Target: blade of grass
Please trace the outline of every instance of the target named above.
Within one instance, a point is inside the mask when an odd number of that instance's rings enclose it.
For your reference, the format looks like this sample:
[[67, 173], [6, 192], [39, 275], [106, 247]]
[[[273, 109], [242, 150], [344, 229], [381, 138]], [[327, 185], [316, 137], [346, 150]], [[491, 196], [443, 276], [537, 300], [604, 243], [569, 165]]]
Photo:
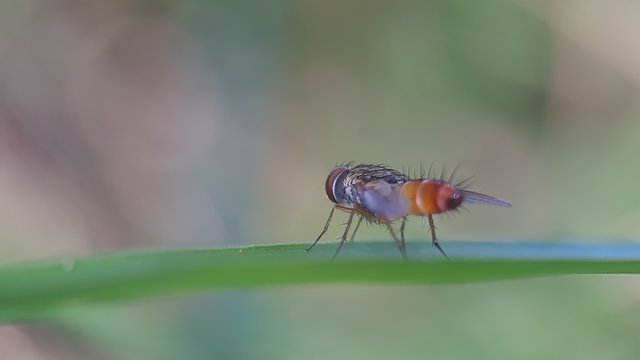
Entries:
[[329, 283], [430, 284], [446, 284], [504, 280], [546, 276], [580, 274], [625, 274], [640, 273], [640, 245], [628, 244], [472, 243], [447, 243], [447, 249], [454, 260], [444, 261], [425, 243], [408, 243], [409, 261], [402, 261], [395, 247], [387, 242], [361, 242], [347, 245], [336, 262], [329, 262], [337, 244], [322, 244], [309, 253], [303, 251], [307, 244], [258, 246], [242, 248], [178, 250], [111, 254], [53, 261], [5, 266], [0, 268], [0, 322], [42, 319], [57, 309], [87, 304], [120, 301], [159, 295], [166, 295], [189, 291], [251, 286], [256, 287]]

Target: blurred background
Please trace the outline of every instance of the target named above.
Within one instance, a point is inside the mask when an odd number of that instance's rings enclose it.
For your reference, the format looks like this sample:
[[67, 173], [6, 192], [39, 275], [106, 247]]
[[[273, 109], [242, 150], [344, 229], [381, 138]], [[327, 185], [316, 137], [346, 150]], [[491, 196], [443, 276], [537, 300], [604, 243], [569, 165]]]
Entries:
[[[460, 164], [459, 177], [476, 175], [472, 188], [513, 202], [513, 209], [472, 208], [470, 213], [436, 218], [442, 242], [461, 240], [547, 241], [556, 238], [629, 240], [640, 239], [640, 161], [640, 46], [640, 3], [632, 0], [543, 2], [523, 0], [343, 1], [295, 1], [28, 0], [0, 3], [0, 258], [4, 263], [139, 248], [210, 247], [286, 242], [311, 242], [321, 229], [330, 208], [322, 185], [334, 165], [347, 161], [383, 163], [401, 169]], [[315, 286], [205, 293], [68, 312], [55, 324], [0, 327], [0, 352], [3, 359], [386, 359], [390, 358], [489, 359], [539, 358], [628, 359], [639, 353], [640, 288], [629, 278], [599, 276], [455, 286]], [[408, 224], [408, 238], [426, 239], [425, 224], [417, 219]], [[357, 238], [388, 240], [382, 228], [362, 227]], [[330, 242], [342, 231], [336, 225], [325, 238]]]

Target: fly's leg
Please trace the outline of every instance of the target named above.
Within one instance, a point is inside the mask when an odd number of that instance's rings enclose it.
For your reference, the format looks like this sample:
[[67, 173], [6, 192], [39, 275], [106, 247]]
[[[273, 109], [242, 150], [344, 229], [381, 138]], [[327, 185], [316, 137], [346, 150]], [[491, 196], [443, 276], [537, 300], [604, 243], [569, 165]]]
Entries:
[[336, 251], [332, 258], [332, 262], [335, 259], [345, 242], [354, 216], [356, 212], [355, 208], [354, 210], [351, 210], [349, 218], [347, 222], [345, 230], [342, 237], [341, 238], [339, 246]]
[[449, 258], [441, 247], [436, 237], [435, 231], [435, 227], [432, 215], [430, 213], [428, 216], [429, 226], [432, 238], [432, 246], [434, 247], [448, 260]]
[[305, 251], [310, 251], [318, 242], [321, 238], [326, 232], [332, 219], [332, 217], [336, 208], [336, 206], [332, 207], [332, 208], [322, 231], [317, 238]]
[[354, 229], [350, 238], [349, 242], [352, 242], [355, 236], [355, 235], [359, 228], [363, 220], [363, 218], [364, 217], [360, 216], [355, 228]]
[[389, 223], [386, 224], [386, 225], [400, 251], [403, 258], [407, 260], [407, 256], [405, 248], [403, 242], [399, 239], [398, 238], [395, 232]]
[[402, 220], [400, 228], [400, 236], [402, 247], [405, 248], [405, 238], [404, 233], [406, 222], [406, 217], [403, 217]]

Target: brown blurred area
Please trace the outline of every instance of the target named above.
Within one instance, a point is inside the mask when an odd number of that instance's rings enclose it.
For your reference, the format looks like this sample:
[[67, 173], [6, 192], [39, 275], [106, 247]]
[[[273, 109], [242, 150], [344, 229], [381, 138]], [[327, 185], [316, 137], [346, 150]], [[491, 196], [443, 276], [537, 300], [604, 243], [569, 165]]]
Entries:
[[[160, 3], [137, 1], [32, 1], [21, 4], [22, 11], [13, 13], [16, 18], [4, 25], [0, 38], [0, 165], [0, 202], [12, 205], [0, 207], [0, 226], [5, 246], [13, 246], [14, 256], [36, 257], [77, 254], [118, 248], [167, 244], [168, 238], [188, 241], [189, 210], [182, 193], [190, 162], [199, 160], [211, 145], [216, 124], [215, 96], [211, 90], [199, 88], [189, 83], [187, 71], [197, 71], [198, 64], [189, 53], [189, 40], [176, 25], [169, 2]], [[201, 70], [197, 76], [207, 76]]]
[[[172, 245], [210, 245], [230, 231], [220, 208], [233, 208], [227, 219], [243, 214], [254, 224], [241, 235], [262, 235], [269, 241], [295, 237], [313, 227], [310, 220], [323, 213], [321, 183], [331, 165], [348, 160], [382, 162], [397, 167], [463, 161], [463, 174], [477, 174], [482, 189], [525, 205], [510, 221], [531, 232], [530, 219], [541, 233], [558, 226], [554, 206], [574, 206], [561, 193], [585, 190], [563, 169], [575, 167], [578, 174], [586, 174], [591, 151], [627, 162], [619, 154], [629, 142], [621, 134], [636, 134], [633, 114], [637, 111], [640, 56], [630, 40], [637, 31], [637, 3], [621, 0], [613, 7], [597, 1], [550, 4], [524, 1], [492, 3], [484, 7], [436, 2], [423, 5], [401, 4], [394, 13], [386, 2], [375, 3], [360, 17], [360, 1], [337, 7], [316, 2], [293, 5], [279, 4], [270, 12], [258, 15], [226, 3], [207, 7], [199, 2], [33, 0], [0, 7], [0, 146], [0, 234], [13, 259], [65, 256], [124, 248]], [[198, 38], [185, 24], [185, 8], [195, 14], [203, 7], [202, 18], [212, 17], [212, 37]], [[242, 103], [242, 90], [262, 92], [259, 105]], [[250, 109], [231, 120], [227, 116], [233, 100]], [[222, 185], [221, 196], [213, 200], [209, 188]], [[469, 218], [473, 229], [486, 219], [480, 215]], [[214, 185], [209, 178], [213, 172], [219, 177]], [[205, 51], [217, 52], [216, 56], [203, 57]], [[572, 231], [589, 221], [567, 227]], [[265, 226], [277, 230], [264, 233]]]
[[[197, 189], [184, 188], [189, 181], [191, 164], [201, 159], [210, 149], [216, 126], [216, 99], [212, 89], [190, 83], [190, 70], [202, 77], [208, 76], [191, 52], [189, 40], [176, 24], [171, 2], [119, 1], [31, 1], [0, 5], [0, 12], [5, 12], [0, 30], [0, 200], [1, 258], [5, 263], [30, 259], [69, 256], [127, 248], [161, 246], [187, 246], [196, 244], [193, 234], [202, 218], [192, 216], [205, 210], [209, 221], [216, 222], [215, 208], [204, 202]], [[14, 359], [104, 359], [109, 358], [56, 334], [55, 328], [3, 327], [0, 331], [0, 352]], [[218, 227], [204, 224], [208, 231]], [[214, 240], [217, 234], [209, 232]]]

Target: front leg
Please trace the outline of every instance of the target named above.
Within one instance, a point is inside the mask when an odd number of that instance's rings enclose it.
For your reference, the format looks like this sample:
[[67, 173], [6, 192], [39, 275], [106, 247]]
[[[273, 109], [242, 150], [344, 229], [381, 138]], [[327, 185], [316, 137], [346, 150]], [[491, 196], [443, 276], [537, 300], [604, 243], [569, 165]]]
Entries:
[[335, 260], [335, 259], [345, 242], [354, 216], [356, 214], [356, 210], [352, 208], [349, 218], [347, 222], [346, 227], [340, 242], [339, 246], [336, 251], [333, 257], [332, 256], [332, 261]]
[[355, 235], [359, 228], [364, 218], [363, 216], [359, 216], [359, 219], [357, 223], [355, 228], [354, 229], [350, 238], [349, 242], [352, 242], [355, 236]]
[[316, 239], [305, 251], [310, 251], [318, 242], [326, 232], [327, 231], [331, 221], [336, 208], [338, 208], [337, 204], [336, 206], [333, 206], [327, 219], [322, 231]]

